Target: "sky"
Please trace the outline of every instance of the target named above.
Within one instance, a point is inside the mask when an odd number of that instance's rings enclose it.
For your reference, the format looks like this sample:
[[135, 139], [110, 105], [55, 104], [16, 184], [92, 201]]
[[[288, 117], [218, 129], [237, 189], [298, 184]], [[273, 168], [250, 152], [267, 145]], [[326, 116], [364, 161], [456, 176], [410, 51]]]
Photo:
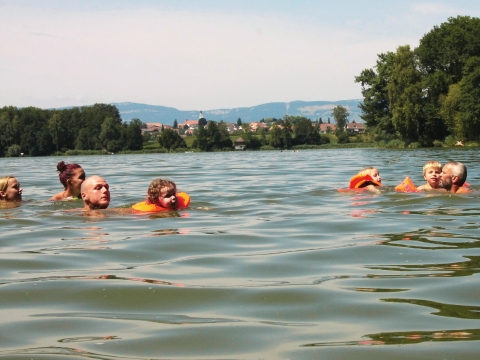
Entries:
[[480, 1], [462, 0], [415, 1], [401, 0], [162, 0], [0, 0], [0, 106], [52, 108], [90, 105], [97, 103], [133, 102], [171, 107], [181, 110], [205, 110], [254, 106], [269, 102], [310, 101], [331, 101], [361, 98], [361, 86], [354, 81], [363, 69], [374, 67], [379, 54], [407, 45], [416, 48], [424, 35], [451, 17], [462, 16], [480, 17]]

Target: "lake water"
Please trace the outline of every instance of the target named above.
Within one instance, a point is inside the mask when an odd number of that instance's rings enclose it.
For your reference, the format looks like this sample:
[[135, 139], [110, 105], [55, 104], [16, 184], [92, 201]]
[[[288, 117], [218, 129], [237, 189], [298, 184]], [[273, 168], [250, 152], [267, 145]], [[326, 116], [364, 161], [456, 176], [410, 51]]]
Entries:
[[[18, 208], [0, 210], [0, 357], [11, 359], [265, 359], [473, 359], [480, 355], [480, 172], [477, 149], [380, 150], [376, 149], [336, 149], [332, 150], [124, 155], [62, 158], [57, 157], [0, 159], [0, 174], [17, 176], [24, 190], [24, 203]], [[124, 208], [143, 199], [151, 179], [167, 176], [192, 197], [190, 208], [167, 216], [133, 215], [105, 209], [105, 217], [95, 218], [67, 210], [81, 207], [80, 201], [50, 203], [47, 199], [62, 189], [55, 169], [58, 160], [81, 163], [88, 175], [101, 174], [111, 186], [111, 208]], [[462, 161], [467, 165], [472, 192], [466, 195], [394, 193], [393, 188], [408, 174], [418, 186], [423, 183], [422, 166], [429, 159]], [[381, 194], [338, 192], [360, 168], [371, 165], [379, 167], [384, 186]]]

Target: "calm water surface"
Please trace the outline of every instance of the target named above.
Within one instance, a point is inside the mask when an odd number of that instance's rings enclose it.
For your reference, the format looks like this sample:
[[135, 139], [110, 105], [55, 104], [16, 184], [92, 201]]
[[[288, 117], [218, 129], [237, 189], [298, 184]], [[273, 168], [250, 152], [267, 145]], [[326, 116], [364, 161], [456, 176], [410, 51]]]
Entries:
[[[480, 173], [476, 149], [424, 150], [345, 150], [203, 153], [0, 159], [0, 175], [15, 174], [24, 189], [24, 204], [15, 209], [0, 209], [0, 358], [24, 359], [340, 359], [473, 359], [480, 354]], [[124, 208], [143, 199], [151, 179], [167, 176], [192, 197], [191, 208], [167, 216], [134, 215], [106, 209], [102, 218], [90, 218], [70, 209], [81, 207], [81, 202], [50, 202], [46, 199], [62, 189], [55, 170], [57, 161], [80, 162], [88, 175], [100, 174], [111, 184], [112, 208]], [[393, 188], [409, 174], [417, 185], [423, 184], [422, 165], [429, 159], [462, 161], [467, 165], [472, 192], [465, 195], [394, 193]], [[336, 191], [347, 186], [349, 178], [362, 167], [371, 165], [379, 167], [385, 186], [380, 195]]]

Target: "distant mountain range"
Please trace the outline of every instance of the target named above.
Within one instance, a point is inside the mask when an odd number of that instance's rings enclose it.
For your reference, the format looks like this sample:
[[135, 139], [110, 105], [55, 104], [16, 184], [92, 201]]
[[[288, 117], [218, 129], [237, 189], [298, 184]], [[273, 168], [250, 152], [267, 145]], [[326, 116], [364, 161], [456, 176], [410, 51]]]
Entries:
[[128, 121], [137, 118], [146, 123], [159, 123], [172, 125], [175, 119], [180, 124], [186, 119], [191, 120], [198, 119], [201, 110], [205, 119], [218, 121], [222, 120], [228, 122], [236, 122], [239, 117], [244, 122], [249, 122], [258, 121], [265, 118], [281, 118], [286, 115], [303, 116], [315, 120], [321, 117], [325, 123], [329, 117], [334, 124], [332, 110], [335, 106], [340, 105], [344, 106], [350, 114], [349, 121], [361, 122], [360, 116], [361, 112], [357, 105], [363, 100], [359, 99], [351, 100], [329, 101], [306, 101], [278, 102], [268, 103], [250, 107], [242, 107], [238, 108], [209, 110], [201, 109], [189, 111], [184, 111], [169, 107], [127, 102], [119, 103], [111, 103], [118, 108], [123, 121]]

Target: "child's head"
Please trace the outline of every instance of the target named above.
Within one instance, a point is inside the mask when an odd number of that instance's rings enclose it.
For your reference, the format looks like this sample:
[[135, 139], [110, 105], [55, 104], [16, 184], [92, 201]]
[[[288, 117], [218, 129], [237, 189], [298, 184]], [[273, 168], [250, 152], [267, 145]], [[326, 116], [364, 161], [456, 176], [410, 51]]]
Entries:
[[370, 175], [375, 182], [381, 183], [381, 177], [377, 168], [373, 167], [367, 167], [359, 171], [358, 175]]
[[433, 161], [433, 160], [425, 163], [423, 167], [423, 171], [424, 177], [428, 184], [433, 188], [439, 188], [439, 182], [440, 175], [442, 171], [442, 165], [437, 161]]
[[177, 192], [176, 185], [173, 181], [165, 179], [154, 179], [151, 183], [148, 189], [148, 201], [164, 208], [176, 209], [178, 205], [177, 198]]

